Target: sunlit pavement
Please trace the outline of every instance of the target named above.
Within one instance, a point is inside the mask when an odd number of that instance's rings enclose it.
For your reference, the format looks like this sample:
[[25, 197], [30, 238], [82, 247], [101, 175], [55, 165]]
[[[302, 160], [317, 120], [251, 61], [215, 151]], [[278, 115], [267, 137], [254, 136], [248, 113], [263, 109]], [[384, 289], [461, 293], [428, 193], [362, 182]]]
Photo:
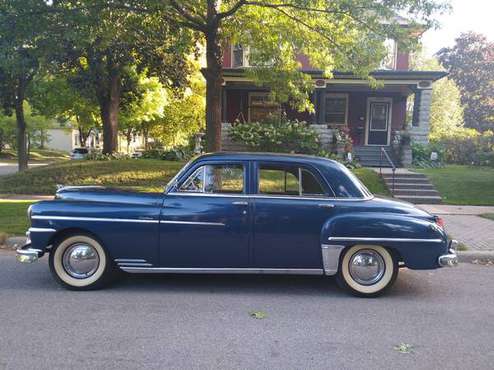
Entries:
[[[377, 299], [360, 299], [349, 296], [339, 290], [333, 279], [316, 277], [264, 276], [210, 276], [188, 275], [127, 277], [106, 290], [87, 292], [71, 292], [58, 287], [49, 273], [46, 257], [31, 266], [16, 263], [12, 252], [0, 251], [0, 369], [55, 369], [88, 368], [103, 369], [266, 368], [294, 369], [325, 368], [376, 369], [491, 368], [494, 361], [493, 341], [494, 337], [494, 267], [461, 263], [459, 268], [430, 271], [402, 270], [396, 285], [388, 295]], [[266, 314], [264, 319], [255, 319], [249, 314], [255, 310]], [[403, 354], [397, 349], [401, 344], [408, 352]]]
[[[18, 171], [18, 167], [17, 163], [13, 162], [0, 162], [0, 176], [15, 173]], [[29, 163], [29, 168], [37, 167], [47, 165], [47, 163]]]

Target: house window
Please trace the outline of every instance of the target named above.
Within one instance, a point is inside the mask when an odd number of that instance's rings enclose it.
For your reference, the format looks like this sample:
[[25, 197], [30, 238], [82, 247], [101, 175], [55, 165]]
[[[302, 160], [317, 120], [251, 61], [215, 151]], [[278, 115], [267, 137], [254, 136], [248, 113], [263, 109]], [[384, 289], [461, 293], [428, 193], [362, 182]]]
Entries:
[[347, 125], [348, 99], [348, 94], [338, 94], [328, 93], [325, 97], [325, 122], [328, 124], [343, 125]]
[[397, 52], [397, 45], [395, 40], [391, 39], [386, 39], [384, 43], [384, 45], [386, 49], [386, 54], [380, 65], [380, 69], [385, 70], [395, 70], [396, 68]]
[[235, 68], [247, 67], [249, 65], [248, 63], [247, 54], [248, 56], [247, 50], [243, 48], [243, 46], [239, 44], [236, 44], [232, 46], [232, 67]]
[[249, 122], [262, 122], [267, 118], [272, 115], [278, 115], [280, 111], [280, 107], [278, 103], [274, 102], [270, 97], [268, 92], [250, 92], [249, 95], [249, 103], [248, 118]]

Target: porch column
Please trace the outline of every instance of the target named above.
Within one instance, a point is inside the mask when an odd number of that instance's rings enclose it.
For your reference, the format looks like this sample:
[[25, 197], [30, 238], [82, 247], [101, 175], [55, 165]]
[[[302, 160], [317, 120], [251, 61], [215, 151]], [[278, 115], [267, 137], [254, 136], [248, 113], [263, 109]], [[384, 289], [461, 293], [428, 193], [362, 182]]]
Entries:
[[413, 115], [412, 126], [410, 130], [411, 137], [413, 142], [423, 144], [428, 144], [429, 140], [430, 120], [430, 114], [432, 98], [432, 84], [430, 88], [420, 89], [415, 90], [414, 100]]

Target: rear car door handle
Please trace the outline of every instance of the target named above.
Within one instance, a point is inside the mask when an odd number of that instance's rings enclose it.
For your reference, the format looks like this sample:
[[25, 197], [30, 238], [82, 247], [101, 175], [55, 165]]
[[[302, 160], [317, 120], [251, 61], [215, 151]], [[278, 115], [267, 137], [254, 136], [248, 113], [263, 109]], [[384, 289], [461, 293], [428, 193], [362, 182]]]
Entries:
[[324, 203], [320, 204], [318, 204], [318, 207], [331, 209], [332, 208], [336, 207], [335, 206], [334, 204]]

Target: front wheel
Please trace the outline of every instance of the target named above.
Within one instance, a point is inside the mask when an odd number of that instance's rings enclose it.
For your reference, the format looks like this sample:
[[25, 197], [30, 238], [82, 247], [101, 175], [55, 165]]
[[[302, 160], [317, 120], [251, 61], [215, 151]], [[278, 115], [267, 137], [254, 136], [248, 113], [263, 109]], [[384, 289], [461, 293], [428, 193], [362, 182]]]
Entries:
[[392, 286], [397, 277], [398, 271], [398, 263], [396, 258], [390, 251], [385, 248], [380, 246], [359, 245], [348, 248], [341, 257], [339, 270], [337, 276], [337, 281], [340, 286], [350, 291], [352, 294], [363, 297], [374, 297], [383, 293]]
[[57, 281], [64, 287], [73, 290], [86, 290], [97, 289], [102, 287], [109, 282], [113, 269], [108, 254], [99, 242], [89, 235], [83, 234], [78, 234], [74, 235], [70, 235], [58, 241], [50, 252], [49, 261], [50, 270]]

